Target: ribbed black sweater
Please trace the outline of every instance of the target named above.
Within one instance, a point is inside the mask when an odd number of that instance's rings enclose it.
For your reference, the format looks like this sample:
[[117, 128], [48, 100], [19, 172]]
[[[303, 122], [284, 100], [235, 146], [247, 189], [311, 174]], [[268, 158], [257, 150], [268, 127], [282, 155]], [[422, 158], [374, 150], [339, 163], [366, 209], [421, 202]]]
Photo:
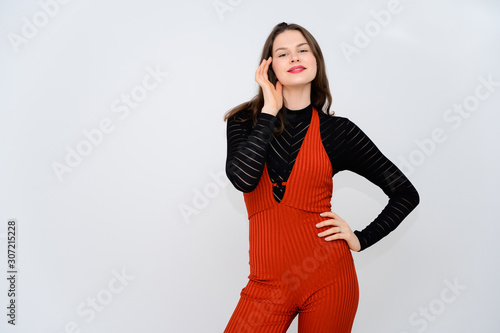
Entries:
[[[403, 173], [384, 155], [360, 128], [347, 118], [338, 116], [330, 116], [319, 110], [321, 139], [332, 166], [332, 178], [338, 171], [349, 170], [364, 177], [381, 188], [389, 198], [388, 203], [377, 217], [361, 231], [353, 230], [361, 244], [361, 251], [376, 243], [396, 228], [401, 222], [419, 203], [419, 195], [415, 188]], [[285, 118], [285, 131], [280, 135], [272, 135], [277, 117], [269, 114], [261, 113], [255, 126], [252, 126], [251, 121], [241, 122], [234, 121], [241, 117], [247, 118], [247, 111], [241, 111], [227, 121], [227, 148], [226, 175], [237, 190], [244, 192], [250, 192], [257, 186], [263, 171], [264, 164], [266, 161], [271, 182], [279, 184], [273, 188], [274, 199], [280, 202], [287, 187], [279, 183], [287, 181], [310, 123], [312, 112], [312, 104], [301, 110], [293, 110], [283, 107]]]

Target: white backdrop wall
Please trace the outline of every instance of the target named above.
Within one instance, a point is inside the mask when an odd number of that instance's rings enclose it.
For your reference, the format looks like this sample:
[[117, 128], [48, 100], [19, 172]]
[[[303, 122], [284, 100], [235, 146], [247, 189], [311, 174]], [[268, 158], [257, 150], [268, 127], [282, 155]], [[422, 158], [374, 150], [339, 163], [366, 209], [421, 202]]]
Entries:
[[[500, 258], [498, 204], [500, 73], [500, 2], [493, 0], [460, 0], [280, 1], [206, 0], [184, 1], [110, 1], [27, 0], [3, 2], [0, 6], [1, 43], [0, 154], [0, 276], [1, 332], [210, 332], [223, 332], [248, 277], [248, 222], [242, 194], [229, 183], [224, 171], [226, 155], [226, 123], [221, 120], [226, 110], [252, 97], [258, 89], [254, 77], [264, 41], [275, 24], [283, 21], [303, 25], [316, 37], [324, 53], [336, 114], [352, 119], [411, 180], [420, 193], [421, 203], [393, 233], [363, 252], [353, 253], [360, 286], [360, 301], [352, 332], [414, 333], [419, 332], [497, 332], [500, 325], [498, 275]], [[354, 173], [342, 172], [334, 177], [333, 209], [355, 229], [362, 229], [381, 212], [388, 199], [379, 188]], [[8, 222], [16, 220], [15, 297], [9, 295]], [[15, 325], [8, 324], [11, 302], [15, 302]], [[298, 332], [296, 319], [288, 332]]]

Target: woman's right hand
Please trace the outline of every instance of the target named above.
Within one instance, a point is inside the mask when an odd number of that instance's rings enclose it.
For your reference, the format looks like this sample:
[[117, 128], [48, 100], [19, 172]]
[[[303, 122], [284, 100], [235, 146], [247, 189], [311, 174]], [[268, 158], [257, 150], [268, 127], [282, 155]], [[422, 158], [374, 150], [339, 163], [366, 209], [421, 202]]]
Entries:
[[255, 79], [262, 89], [264, 97], [264, 104], [262, 112], [271, 114], [276, 116], [279, 111], [283, 106], [282, 85], [278, 80], [276, 84], [276, 87], [269, 81], [267, 72], [270, 64], [272, 61], [272, 56], [267, 59], [263, 59], [255, 74]]

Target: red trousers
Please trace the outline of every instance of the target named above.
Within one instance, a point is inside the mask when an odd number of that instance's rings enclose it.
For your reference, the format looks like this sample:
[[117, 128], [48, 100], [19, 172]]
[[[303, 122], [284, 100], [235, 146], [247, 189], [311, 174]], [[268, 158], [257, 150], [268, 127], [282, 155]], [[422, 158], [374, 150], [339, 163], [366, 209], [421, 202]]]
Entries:
[[250, 240], [249, 258], [250, 270], [249, 281], [240, 294], [240, 299], [224, 331], [226, 333], [285, 333], [297, 314], [299, 333], [342, 333], [351, 331], [358, 304], [359, 292], [357, 277], [351, 251], [344, 240], [325, 241], [324, 237], [318, 237], [318, 233], [332, 227], [315, 228], [316, 223], [326, 219], [318, 214], [331, 210], [332, 182], [332, 169], [330, 161], [321, 141], [318, 111], [313, 108], [311, 122], [287, 182], [283, 199], [279, 203], [274, 199], [272, 191], [273, 184], [269, 177], [266, 163], [258, 185], [252, 192], [244, 193], [245, 203], [248, 211]]

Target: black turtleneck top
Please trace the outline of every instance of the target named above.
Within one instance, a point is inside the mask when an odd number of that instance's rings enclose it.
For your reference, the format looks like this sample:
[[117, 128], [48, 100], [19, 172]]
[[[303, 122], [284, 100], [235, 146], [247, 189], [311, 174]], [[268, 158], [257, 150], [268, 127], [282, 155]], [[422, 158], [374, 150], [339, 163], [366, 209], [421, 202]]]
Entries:
[[[419, 203], [418, 192], [404, 174], [388, 159], [380, 151], [358, 126], [345, 117], [332, 116], [318, 110], [321, 140], [332, 165], [332, 178], [338, 171], [349, 170], [364, 177], [381, 188], [389, 198], [389, 202], [377, 217], [361, 231], [354, 231], [361, 244], [361, 251], [377, 242], [396, 228], [401, 222]], [[260, 112], [256, 125], [252, 126], [252, 121], [240, 122], [234, 120], [240, 117], [247, 118], [250, 111], [241, 111], [227, 120], [227, 147], [226, 174], [235, 188], [243, 192], [250, 192], [257, 186], [263, 171], [264, 164], [266, 161], [271, 182], [279, 184], [273, 188], [274, 199], [280, 203], [286, 190], [286, 185], [279, 183], [287, 181], [310, 123], [312, 112], [312, 103], [303, 109], [293, 110], [283, 107], [285, 118], [285, 129], [281, 135], [274, 135], [273, 130], [278, 117]]]

